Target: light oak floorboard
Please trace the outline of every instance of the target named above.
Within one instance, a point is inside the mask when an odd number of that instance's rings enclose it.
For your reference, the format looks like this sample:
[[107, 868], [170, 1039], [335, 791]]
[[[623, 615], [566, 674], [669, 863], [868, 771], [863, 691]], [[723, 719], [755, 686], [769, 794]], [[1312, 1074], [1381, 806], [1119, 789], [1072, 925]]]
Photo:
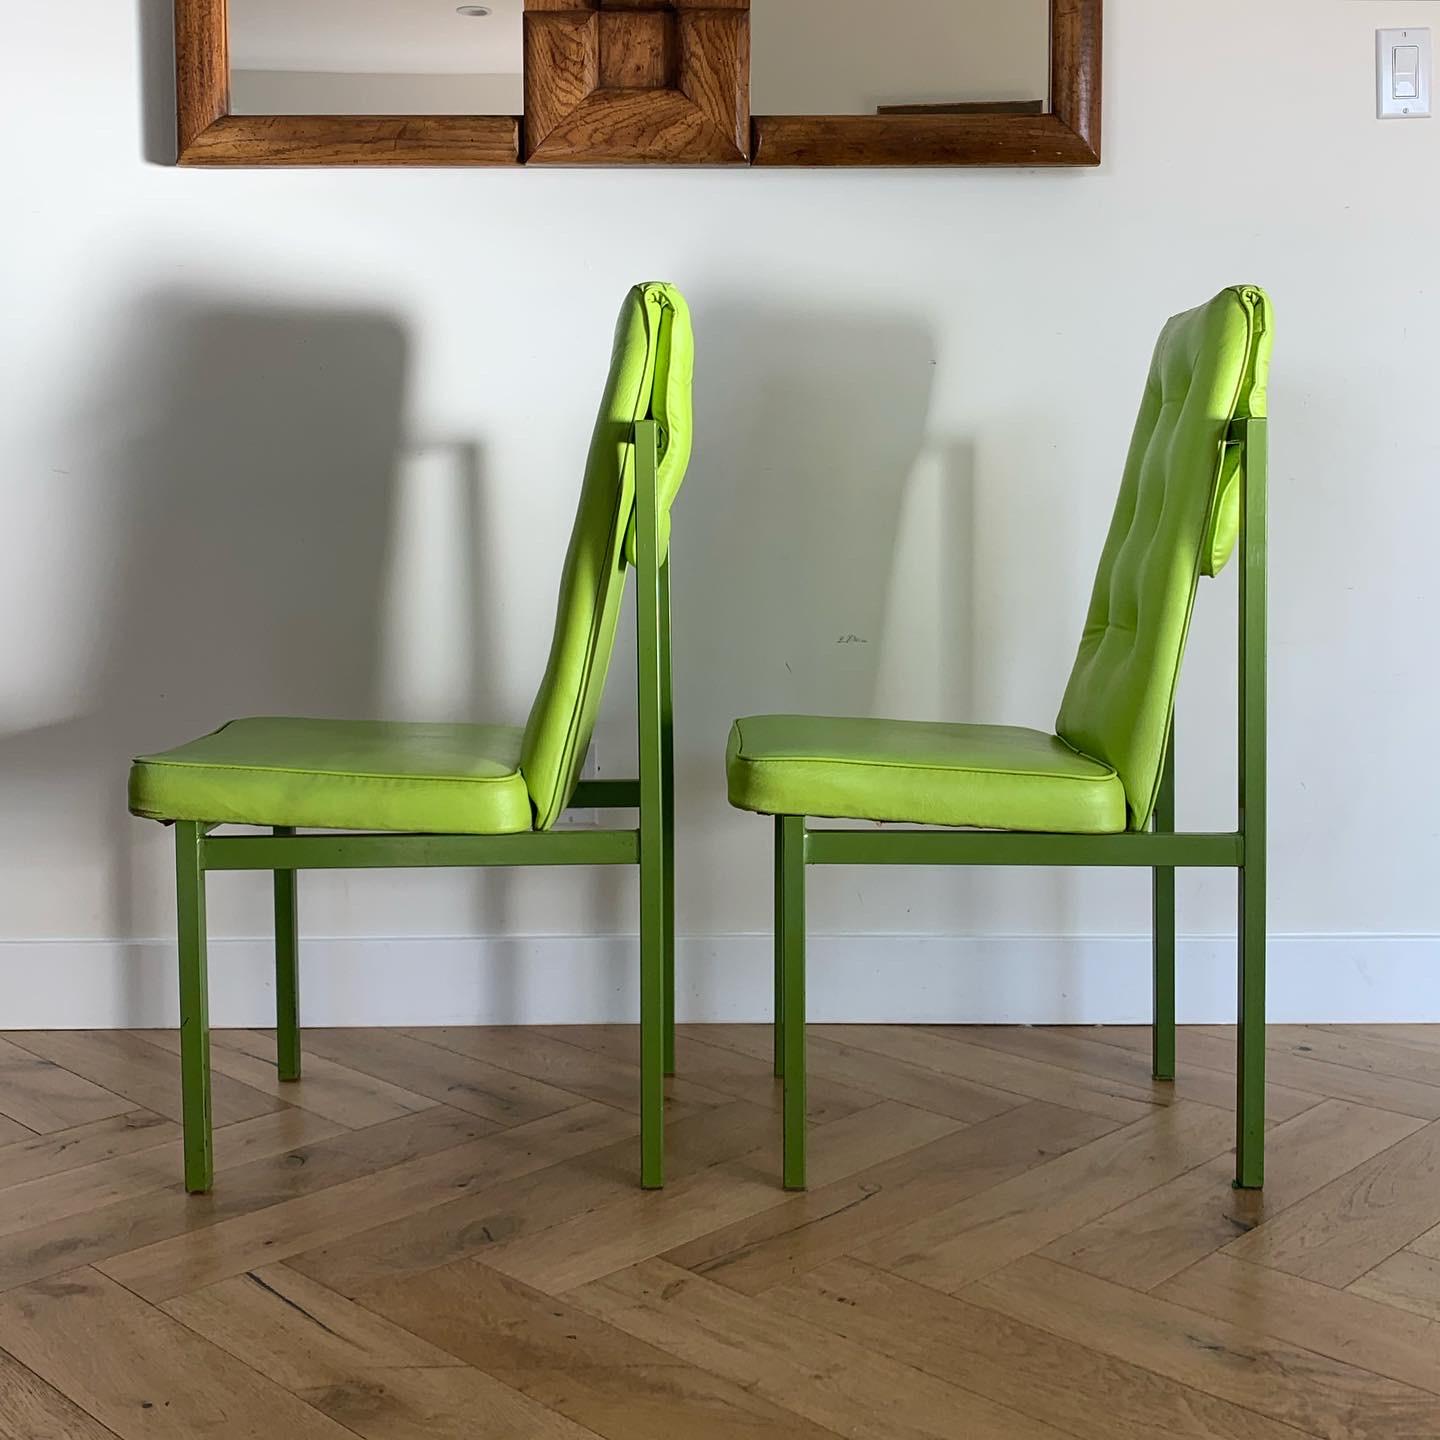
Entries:
[[1396, 1309], [1352, 1291], [1338, 1293], [1315, 1283], [1216, 1253], [1168, 1281], [1155, 1294], [1211, 1316], [1432, 1392], [1440, 1392], [1440, 1324]]
[[853, 1251], [857, 1257], [942, 1290], [954, 1290], [1039, 1248], [1223, 1152], [1231, 1136], [1231, 1118], [1212, 1108], [1181, 1102], [1075, 1151], [1070, 1152]]
[[203, 1248], [181, 1235], [101, 1261], [98, 1268], [148, 1300], [161, 1301], [391, 1220], [442, 1203], [453, 1195], [494, 1183], [497, 1178], [543, 1168], [576, 1151], [607, 1143], [628, 1123], [617, 1111], [587, 1102], [580, 1107], [342, 1183], [333, 1187], [210, 1226]]
[[253, 1213], [381, 1169], [400, 1166], [429, 1153], [471, 1141], [490, 1127], [475, 1117], [439, 1106], [406, 1118], [356, 1132], [340, 1130], [324, 1118], [292, 1108], [215, 1132], [217, 1184], [208, 1196], [186, 1196], [177, 1166], [166, 1189], [0, 1238], [0, 1291], [83, 1264], [92, 1264], [181, 1235], [192, 1235], [231, 1217]]
[[1273, 1129], [1267, 1141], [1267, 1182], [1264, 1191], [1243, 1191], [1232, 1188], [1233, 1157], [1227, 1153], [1182, 1175], [1053, 1242], [1039, 1254], [1136, 1289], [1150, 1289], [1235, 1239], [1277, 1217], [1287, 1208], [1415, 1131], [1424, 1121], [1335, 1101], [1325, 1101]]
[[[409, 1029], [402, 1032], [423, 1041], [545, 1083], [581, 1097], [629, 1110], [637, 1109], [640, 1101], [640, 1068], [638, 1060], [638, 1037], [632, 1040], [630, 1057], [622, 1058], [582, 1047], [535, 1027], [438, 1027]], [[734, 1098], [705, 1087], [677, 1068], [677, 1075], [666, 1079], [666, 1099], [689, 1108], [712, 1107]]]
[[0, 1350], [0, 1440], [113, 1440], [115, 1432], [104, 1427], [35, 1374]]
[[1114, 1128], [1113, 1120], [1035, 1102], [824, 1186], [812, 1188], [778, 1206], [713, 1231], [661, 1257], [745, 1293], [758, 1294], [793, 1277], [1097, 1139]]
[[[438, 1102], [314, 1054], [302, 1056], [302, 1078], [296, 1081], [281, 1081], [277, 1070], [274, 1038], [249, 1030], [217, 1030], [212, 1032], [212, 1067], [216, 1071], [287, 1104], [310, 1110], [349, 1128], [363, 1128], [431, 1107]], [[138, 1031], [147, 1041], [178, 1057], [180, 1040], [177, 1030]]]
[[579, 1289], [571, 1298], [590, 1313], [697, 1366], [709, 1369], [844, 1436], [908, 1440], [953, 1440], [959, 1432], [969, 1440], [1057, 1440], [1066, 1433], [1011, 1407], [958, 1387], [745, 1296], [660, 1261], [650, 1261]]
[[[1231, 1075], [1181, 1065], [1173, 1081], [1154, 1080], [1148, 1029], [1144, 1050], [1130, 1050], [1095, 1039], [1088, 1030], [1000, 1026], [938, 1026], [924, 1028], [939, 1037], [1043, 1061], [1092, 1077], [1112, 1080], [1139, 1094], [1147, 1094], [1157, 1103], [1166, 1104], [1185, 1099], [1229, 1110], [1235, 1105], [1235, 1080]], [[1269, 1083], [1266, 1087], [1266, 1116], [1271, 1123], [1290, 1119], [1319, 1103], [1323, 1096]]]
[[0, 1295], [0, 1346], [124, 1440], [193, 1440], [197, 1436], [226, 1440], [344, 1440], [347, 1430], [94, 1270], [81, 1269]]
[[691, 1364], [607, 1324], [562, 1299], [546, 1295], [474, 1261], [462, 1261], [423, 1274], [383, 1284], [365, 1294], [365, 1305], [610, 1440], [821, 1440], [833, 1434], [737, 1384]]
[[1413, 1313], [1433, 1322], [1440, 1323], [1440, 1259], [1407, 1249], [1399, 1251], [1353, 1282], [1348, 1288], [1349, 1293], [1366, 1296]]
[[[182, 1118], [179, 1062], [131, 1031], [100, 1031], [26, 1032], [12, 1032], [8, 1038], [23, 1048], [117, 1096], [117, 1105], [106, 1114], [137, 1108], [149, 1110], [178, 1122]], [[212, 1079], [212, 1118], [217, 1128], [282, 1108], [284, 1103], [218, 1073]]]
[[52, 1133], [115, 1116], [135, 1108], [122, 1097], [16, 1042], [24, 1036], [16, 1035], [10, 1039], [0, 1039], [0, 1116], [7, 1117], [4, 1139], [24, 1139], [24, 1133]]
[[1228, 1245], [1228, 1254], [1339, 1288], [1347, 1286], [1397, 1250], [1414, 1241], [1422, 1249], [1424, 1233], [1440, 1221], [1440, 1123], [1427, 1126], [1346, 1173], [1264, 1225]]
[[65, 1171], [72, 1171], [123, 1155], [167, 1144], [180, 1137], [180, 1126], [150, 1112], [133, 1110], [45, 1135], [26, 1134], [27, 1138], [0, 1146], [0, 1189]]
[[[1267, 1057], [1267, 1081], [1272, 1084], [1429, 1120], [1440, 1118], [1440, 1083], [1423, 1083], [1291, 1053], [1271, 1052]], [[1177, 1037], [1177, 1063], [1180, 1068], [1198, 1067], [1234, 1077], [1235, 1056], [1233, 1031], [1219, 1028], [1180, 1027]], [[1086, 1032], [1106, 1043], [1148, 1053], [1151, 1043], [1149, 1030], [1136, 1027], [1110, 1027]]]
[[[590, 1149], [543, 1169], [516, 1176], [499, 1175], [480, 1190], [293, 1257], [292, 1266], [346, 1295], [354, 1296], [382, 1281], [428, 1270], [469, 1255], [482, 1255], [634, 1195], [640, 1162], [638, 1137], [632, 1134], [622, 1141]], [[671, 1186], [713, 1164], [748, 1153], [770, 1126], [770, 1117], [741, 1101], [693, 1115], [668, 1128], [667, 1175]]]
[[[558, 1293], [679, 1246], [706, 1232], [784, 1203], [787, 1194], [778, 1185], [777, 1147], [767, 1147], [670, 1184], [662, 1192], [636, 1193], [535, 1235], [496, 1245], [485, 1254], [488, 1264], [539, 1289]], [[918, 1147], [956, 1129], [955, 1121], [889, 1101], [818, 1128], [812, 1138], [811, 1177], [817, 1187]]]
[[840, 1260], [772, 1293], [771, 1302], [793, 1315], [963, 1388], [1017, 1408], [1085, 1440], [1153, 1440], [1157, 1436], [1183, 1436], [1206, 1440], [1300, 1440], [1302, 1431], [1084, 1345], [851, 1260]]
[[417, 1039], [398, 1030], [369, 1029], [307, 1029], [303, 1034], [303, 1045], [308, 1051], [461, 1110], [465, 1110], [505, 1126], [520, 1125], [574, 1107], [586, 1098]]
[[[972, 1124], [1017, 1107], [1030, 1097], [1027, 1092], [1003, 1088], [956, 1068], [946, 1072], [887, 1053], [870, 1044], [857, 1044], [860, 1027], [831, 1027], [812, 1025], [807, 1028], [807, 1075], [859, 1088], [868, 1087], [883, 1095], [936, 1109]], [[713, 1026], [716, 1041], [760, 1060], [773, 1051], [770, 1033], [745, 1026]], [[1126, 1110], [1125, 1119], [1141, 1113], [1141, 1107]], [[1088, 1108], [1076, 1101], [1075, 1108]]]
[[1031, 1256], [964, 1290], [960, 1298], [1128, 1361], [1328, 1440], [1427, 1440], [1440, 1432], [1440, 1397], [1231, 1322]]
[[1128, 1084], [1109, 1077], [1047, 1062], [1032, 1055], [1007, 1053], [993, 1046], [973, 1045], [939, 1032], [918, 1027], [885, 1025], [877, 1026], [822, 1026], [813, 1028], [825, 1037], [846, 1037], [855, 1046], [946, 1075], [989, 1086], [1024, 1097], [1090, 1111], [1124, 1123], [1137, 1120], [1173, 1102], [1173, 1095], [1147, 1078], [1138, 1084]]
[[294, 1393], [378, 1378], [376, 1371], [457, 1366], [464, 1362], [406, 1330], [340, 1296], [282, 1264], [268, 1265], [163, 1303], [161, 1308], [176, 1320]]
[[[782, 1089], [770, 1066], [756, 1063], [756, 1054], [699, 1039], [709, 1027], [678, 1028], [676, 1038], [677, 1072], [706, 1088], [780, 1113]], [[836, 1083], [818, 1075], [807, 1077], [807, 1115], [811, 1124], [822, 1124], [869, 1107], [888, 1097], [882, 1094]], [[542, 1027], [542, 1032], [620, 1060], [631, 1058], [638, 1040], [635, 1027], [616, 1025]], [[769, 1044], [767, 1027], [753, 1027]]]

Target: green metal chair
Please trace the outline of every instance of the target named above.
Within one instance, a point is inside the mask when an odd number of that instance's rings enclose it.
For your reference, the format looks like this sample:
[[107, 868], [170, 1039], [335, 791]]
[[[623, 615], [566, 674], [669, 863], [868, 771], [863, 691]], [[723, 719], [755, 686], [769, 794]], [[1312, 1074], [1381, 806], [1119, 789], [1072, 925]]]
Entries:
[[[805, 871], [811, 865], [1129, 866], [1153, 871], [1154, 1075], [1164, 1081], [1175, 1076], [1175, 868], [1233, 868], [1239, 872], [1239, 1034], [1236, 1186], [1257, 1189], [1263, 1185], [1265, 948], [1266, 561], [1267, 379], [1272, 337], [1270, 305], [1262, 290], [1233, 288], [1167, 324], [1159, 341], [1075, 665], [1053, 734], [1005, 727], [788, 716], [753, 717], [735, 722], [727, 756], [729, 799], [737, 808], [775, 816], [776, 1071], [784, 1083], [784, 1185], [795, 1190], [805, 1186]], [[1199, 579], [1219, 572], [1237, 545], [1241, 552], [1239, 650], [1239, 813], [1234, 833], [1174, 833], [1174, 695]], [[966, 828], [940, 829], [807, 828], [807, 817]]]
[[[592, 443], [562, 579], [553, 645], [526, 727], [267, 718], [238, 720], [191, 744], [135, 760], [128, 789], [133, 814], [176, 824], [185, 1186], [192, 1193], [208, 1191], [213, 1179], [205, 919], [206, 875], [212, 871], [273, 870], [276, 932], [278, 1070], [283, 1080], [300, 1078], [296, 872], [319, 869], [560, 865], [638, 865], [640, 885], [641, 1093], [642, 1184], [653, 1189], [663, 1185], [663, 1078], [674, 1066], [674, 943], [669, 511], [687, 469], [692, 443], [693, 338], [685, 299], [671, 286], [651, 283], [631, 291], [620, 314], [609, 379]], [[629, 566], [637, 573], [638, 780], [580, 780], [602, 696]], [[638, 809], [637, 829], [555, 829], [555, 824], [569, 807]], [[218, 825], [267, 826], [270, 835], [218, 835]]]

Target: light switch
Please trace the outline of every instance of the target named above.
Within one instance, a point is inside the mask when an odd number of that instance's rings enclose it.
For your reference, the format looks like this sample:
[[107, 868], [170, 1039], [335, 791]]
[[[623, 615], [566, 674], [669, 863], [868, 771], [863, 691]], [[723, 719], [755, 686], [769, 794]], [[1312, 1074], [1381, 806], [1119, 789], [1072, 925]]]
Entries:
[[1408, 119], [1428, 117], [1431, 113], [1431, 34], [1428, 28], [1404, 28], [1377, 31], [1378, 118]]

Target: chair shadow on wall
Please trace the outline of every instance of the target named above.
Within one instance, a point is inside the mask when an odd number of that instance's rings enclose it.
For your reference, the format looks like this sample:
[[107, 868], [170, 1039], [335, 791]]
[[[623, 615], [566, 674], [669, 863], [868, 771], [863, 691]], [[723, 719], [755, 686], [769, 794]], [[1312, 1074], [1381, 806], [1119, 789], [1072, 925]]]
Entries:
[[[402, 429], [409, 344], [398, 320], [380, 312], [264, 308], [197, 295], [162, 293], [142, 297], [135, 306], [130, 347], [94, 372], [106, 378], [77, 404], [76, 430], [96, 436], [93, 503], [107, 518], [107, 552], [98, 567], [75, 576], [77, 608], [94, 619], [80, 702], [70, 718], [0, 740], [0, 771], [24, 813], [39, 816], [34, 843], [56, 855], [98, 833], [108, 853], [108, 913], [92, 918], [98, 932], [119, 937], [169, 932], [168, 901], [159, 914], [137, 897], [170, 893], [167, 836], [126, 813], [125, 784], [130, 756], [192, 739], [239, 715], [270, 713], [384, 718], [409, 705], [394, 689], [417, 671], [398, 650], [405, 638], [390, 621], [395, 585], [416, 583], [418, 563], [397, 576], [393, 541], [405, 483], [436, 485], [438, 453], [445, 490], [426, 503], [461, 507], [454, 524], [468, 541], [481, 529], [479, 455], [471, 443], [418, 447], [425, 461], [417, 466]], [[492, 709], [493, 664], [483, 635], [494, 620], [493, 598], [472, 549], [461, 583], [466, 613], [455, 618], [461, 658], [449, 681], [455, 718]], [[265, 935], [270, 920], [264, 877], [226, 877], [211, 889], [215, 927]], [[147, 1023], [173, 999], [173, 973], [132, 966], [116, 1007], [121, 1023]], [[504, 911], [504, 877], [480, 883], [489, 925]]]

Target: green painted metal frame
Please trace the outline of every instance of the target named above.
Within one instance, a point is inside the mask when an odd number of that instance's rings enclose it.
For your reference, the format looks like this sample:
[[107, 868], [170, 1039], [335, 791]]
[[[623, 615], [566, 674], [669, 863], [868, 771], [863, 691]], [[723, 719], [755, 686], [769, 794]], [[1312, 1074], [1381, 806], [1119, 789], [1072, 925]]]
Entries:
[[775, 879], [775, 1069], [784, 1086], [784, 1183], [787, 1189], [805, 1188], [805, 868], [813, 865], [1050, 866], [1150, 868], [1153, 889], [1154, 1075], [1172, 1081], [1175, 1073], [1175, 870], [1181, 868], [1229, 868], [1238, 871], [1238, 1020], [1236, 1187], [1261, 1188], [1264, 1182], [1267, 526], [1268, 424], [1263, 418], [1234, 420], [1226, 442], [1242, 448], [1238, 661], [1239, 679], [1238, 827], [1233, 833], [1175, 832], [1175, 750], [1173, 722], [1151, 831], [1096, 836], [1010, 832], [901, 829], [809, 829], [803, 816], [777, 816]]
[[206, 874], [216, 871], [273, 871], [274, 885], [278, 1073], [283, 1081], [300, 1079], [298, 873], [303, 870], [535, 866], [638, 866], [640, 882], [641, 1102], [641, 1184], [648, 1189], [664, 1184], [664, 1077], [674, 1072], [674, 871], [673, 724], [669, 560], [660, 558], [660, 523], [657, 490], [658, 426], [649, 420], [635, 426], [639, 779], [581, 780], [571, 798], [570, 809], [636, 809], [639, 815], [637, 828], [555, 830], [496, 836], [382, 833], [302, 834], [281, 826], [269, 834], [216, 835], [214, 825], [191, 821], [176, 822], [176, 842], [185, 1187], [192, 1193], [206, 1193], [213, 1183], [213, 1162], [205, 916]]

